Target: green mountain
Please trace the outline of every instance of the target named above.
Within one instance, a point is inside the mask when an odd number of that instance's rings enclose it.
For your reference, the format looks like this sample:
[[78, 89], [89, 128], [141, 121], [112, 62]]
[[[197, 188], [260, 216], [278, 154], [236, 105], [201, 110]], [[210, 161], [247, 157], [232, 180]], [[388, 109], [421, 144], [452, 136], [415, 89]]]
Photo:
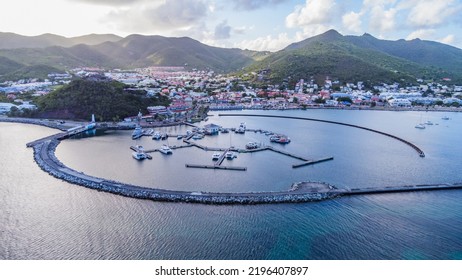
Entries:
[[354, 82], [360, 80], [367, 82], [406, 82], [413, 83], [419, 78], [438, 81], [444, 78], [450, 78], [455, 82], [462, 82], [462, 50], [448, 45], [418, 39], [409, 41], [403, 40], [391, 41], [378, 39], [368, 34], [360, 36], [344, 36], [333, 29], [323, 34], [289, 45], [284, 49], [274, 53], [215, 47], [209, 46], [187, 37], [175, 38], [155, 36], [132, 35], [122, 38], [112, 35], [92, 35], [70, 38], [48, 34], [32, 37], [22, 36], [10, 33], [0, 33], [0, 81], [21, 77], [22, 73], [34, 73], [27, 69], [51, 67], [53, 71], [64, 71], [78, 67], [92, 67], [129, 69], [151, 66], [185, 66], [192, 68], [213, 70], [220, 73], [243, 72], [253, 72], [266, 73], [264, 78], [276, 83], [286, 80], [294, 84], [300, 78], [307, 79], [312, 77], [321, 82], [326, 76], [346, 82]]
[[266, 78], [276, 82], [286, 80], [293, 83], [302, 78], [307, 79], [313, 77], [319, 81], [324, 80], [326, 76], [346, 82], [362, 81], [377, 82], [414, 82], [419, 78], [440, 80], [445, 77], [449, 77], [456, 81], [462, 81], [462, 50], [439, 43], [417, 40], [407, 41], [403, 40], [393, 41], [379, 40], [367, 34], [362, 36], [344, 36], [333, 29], [323, 34], [290, 45], [284, 49], [271, 55], [246, 69], [248, 71], [259, 71], [264, 70], [268, 74]]
[[129, 92], [125, 91], [125, 85], [117, 81], [88, 79], [78, 79], [44, 96], [38, 98], [36, 101], [38, 108], [37, 116], [45, 118], [82, 119], [87, 119], [93, 112], [98, 121], [110, 121], [123, 119], [125, 117], [134, 115], [138, 110], [146, 108], [147, 106], [166, 105], [166, 99], [147, 98], [145, 91], [131, 91]]
[[117, 41], [121, 39], [121, 37], [111, 34], [93, 34], [75, 37], [67, 38], [62, 36], [51, 34], [44, 34], [36, 36], [25, 36], [12, 33], [0, 32], [0, 49], [34, 48], [42, 48], [54, 46], [69, 47], [80, 44], [95, 45], [100, 44], [104, 42], [111, 41]]

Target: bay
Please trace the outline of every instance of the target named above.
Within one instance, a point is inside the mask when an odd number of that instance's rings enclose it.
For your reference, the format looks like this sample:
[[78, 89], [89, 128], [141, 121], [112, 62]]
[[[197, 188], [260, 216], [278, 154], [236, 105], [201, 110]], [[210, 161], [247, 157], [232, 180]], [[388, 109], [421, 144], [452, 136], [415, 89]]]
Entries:
[[[462, 259], [462, 190], [347, 197], [315, 203], [264, 205], [206, 205], [182, 203], [165, 203], [127, 198], [87, 189], [58, 180], [43, 172], [33, 161], [32, 150], [25, 147], [26, 142], [57, 132], [51, 129], [31, 125], [0, 123], [0, 166], [2, 173], [0, 184], [0, 259]], [[224, 165], [247, 166], [247, 171], [202, 170], [185, 168], [185, 163], [212, 164], [212, 152], [193, 148], [178, 149], [170, 156], [153, 153], [153, 160], [140, 162], [133, 160], [128, 146], [140, 144], [147, 149], [159, 147], [163, 142], [145, 137], [138, 141], [131, 140], [130, 131], [107, 132], [100, 136], [65, 140], [58, 147], [56, 154], [61, 161], [70, 167], [92, 175], [155, 188], [224, 192], [285, 190], [297, 181], [319, 181], [331, 183], [339, 187], [372, 187], [414, 184], [462, 182], [460, 136], [462, 117], [458, 113], [330, 110], [309, 110], [305, 111], [251, 111], [257, 114], [272, 114], [323, 119], [361, 125], [396, 135], [418, 145], [427, 155], [421, 159], [414, 150], [400, 142], [371, 132], [336, 125], [297, 120], [244, 117], [221, 117], [215, 111], [207, 122], [235, 128], [244, 121], [248, 128], [262, 129], [287, 134], [293, 141], [287, 145], [274, 145], [280, 149], [310, 158], [333, 156], [335, 160], [293, 170], [291, 165], [300, 161], [269, 151], [240, 155], [232, 161], [225, 160]], [[268, 137], [261, 133], [247, 132], [243, 135], [231, 133], [201, 139], [198, 143], [212, 147], [244, 146], [249, 141], [268, 143]], [[421, 118], [438, 123], [423, 130], [413, 128]], [[190, 128], [182, 126], [160, 130], [174, 134], [183, 133]], [[171, 137], [167, 140], [170, 145], [180, 145], [181, 141]], [[445, 114], [451, 117], [448, 121], [440, 120]]]

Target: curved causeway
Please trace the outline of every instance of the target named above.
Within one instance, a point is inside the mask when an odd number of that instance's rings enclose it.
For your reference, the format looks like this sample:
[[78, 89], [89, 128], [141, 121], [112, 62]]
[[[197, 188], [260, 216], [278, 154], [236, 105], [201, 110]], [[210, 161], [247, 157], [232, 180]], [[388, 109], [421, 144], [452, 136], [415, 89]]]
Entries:
[[395, 139], [404, 143], [411, 147], [418, 153], [420, 157], [425, 157], [425, 153], [418, 147], [412, 143], [408, 141], [394, 135], [384, 132], [361, 126], [345, 123], [334, 121], [310, 118], [300, 117], [287, 116], [275, 115], [269, 115], [247, 114], [219, 114], [219, 116], [235, 116], [256, 117], [279, 118], [291, 119], [302, 120], [313, 121], [333, 124], [351, 127], [360, 129], [372, 132], [386, 136]]

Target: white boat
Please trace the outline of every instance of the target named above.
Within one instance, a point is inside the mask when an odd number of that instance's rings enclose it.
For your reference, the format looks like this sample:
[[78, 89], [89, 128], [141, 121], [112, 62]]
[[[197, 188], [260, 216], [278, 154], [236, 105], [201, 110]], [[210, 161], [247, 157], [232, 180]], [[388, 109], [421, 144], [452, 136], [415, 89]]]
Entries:
[[447, 116], [443, 116], [442, 119], [444, 120], [448, 120], [451, 119]]
[[132, 134], [132, 139], [137, 139], [143, 136], [143, 131], [141, 127], [142, 126], [137, 125], [134, 130]]
[[166, 154], [172, 154], [173, 152], [169, 146], [165, 144], [163, 144], [159, 150], [161, 153]]
[[159, 131], [155, 131], [152, 138], [154, 140], [160, 140], [162, 136], [160, 132]]
[[426, 128], [424, 124], [420, 123], [421, 124], [418, 124], [414, 127], [420, 129], [425, 129]]
[[212, 160], [214, 160], [214, 161], [219, 159], [221, 155], [221, 153], [217, 152], [215, 152], [212, 156]]
[[427, 125], [434, 125], [432, 124], [434, 123], [429, 120], [424, 123]]
[[237, 156], [233, 153], [235, 152], [229, 151], [228, 151], [225, 155], [227, 159], [233, 159]]
[[259, 146], [259, 144], [255, 142], [250, 142], [246, 144], [246, 149], [257, 149]]
[[240, 126], [235, 130], [235, 133], [244, 134], [246, 130], [246, 126], [244, 122], [242, 122], [241, 124], [240, 122]]
[[196, 133], [198, 134], [196, 134], [191, 138], [195, 140], [203, 139], [204, 137], [204, 135], [202, 134]]
[[132, 154], [133, 158], [137, 159], [138, 160], [142, 160], [147, 158], [146, 154], [144, 152], [140, 152], [140, 151], [138, 152], [133, 152]]

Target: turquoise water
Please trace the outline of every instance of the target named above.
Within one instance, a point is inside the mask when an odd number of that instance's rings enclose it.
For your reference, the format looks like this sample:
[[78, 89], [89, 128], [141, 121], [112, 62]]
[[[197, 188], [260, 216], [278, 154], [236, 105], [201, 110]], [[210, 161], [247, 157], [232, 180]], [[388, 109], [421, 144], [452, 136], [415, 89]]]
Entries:
[[[41, 171], [32, 159], [32, 150], [25, 147], [26, 142], [54, 133], [52, 129], [28, 125], [0, 123], [0, 166], [2, 173], [0, 184], [0, 259], [460, 259], [462, 255], [462, 191], [442, 191], [348, 197], [315, 203], [239, 206], [220, 206], [179, 203], [164, 203], [132, 199], [82, 188], [56, 179]], [[170, 157], [154, 153], [152, 161], [137, 162], [131, 158], [130, 145], [141, 144], [148, 148], [160, 146], [161, 142], [145, 138], [138, 141], [131, 140], [129, 132], [110, 132], [103, 136], [66, 140], [58, 146], [57, 155], [68, 166], [92, 175], [148, 186], [175, 189], [217, 191], [250, 191], [287, 189], [291, 183], [304, 180], [325, 181], [340, 187], [367, 187], [408, 184], [462, 182], [460, 132], [462, 116], [453, 112], [449, 121], [440, 120], [444, 113], [393, 112], [310, 110], [302, 111], [249, 112], [318, 118], [357, 124], [394, 134], [412, 142], [424, 150], [426, 157], [421, 159], [414, 150], [400, 142], [362, 130], [314, 122], [259, 118], [221, 117], [214, 111], [208, 122], [233, 127], [245, 120], [248, 128], [260, 128], [288, 134], [292, 141], [289, 145], [276, 147], [311, 158], [334, 156], [334, 161], [292, 170], [291, 165], [300, 161], [267, 151], [254, 154], [241, 154], [235, 159], [224, 164], [249, 167], [247, 172], [187, 169], [185, 163], [211, 163], [212, 153], [193, 148], [177, 150]], [[231, 134], [199, 140], [201, 144], [211, 146], [242, 146], [249, 141], [267, 142], [267, 136], [248, 132], [244, 135]], [[421, 131], [413, 127], [422, 118], [438, 124]], [[188, 127], [176, 127], [170, 133], [184, 132]], [[180, 144], [176, 139], [169, 138], [169, 145]]]

